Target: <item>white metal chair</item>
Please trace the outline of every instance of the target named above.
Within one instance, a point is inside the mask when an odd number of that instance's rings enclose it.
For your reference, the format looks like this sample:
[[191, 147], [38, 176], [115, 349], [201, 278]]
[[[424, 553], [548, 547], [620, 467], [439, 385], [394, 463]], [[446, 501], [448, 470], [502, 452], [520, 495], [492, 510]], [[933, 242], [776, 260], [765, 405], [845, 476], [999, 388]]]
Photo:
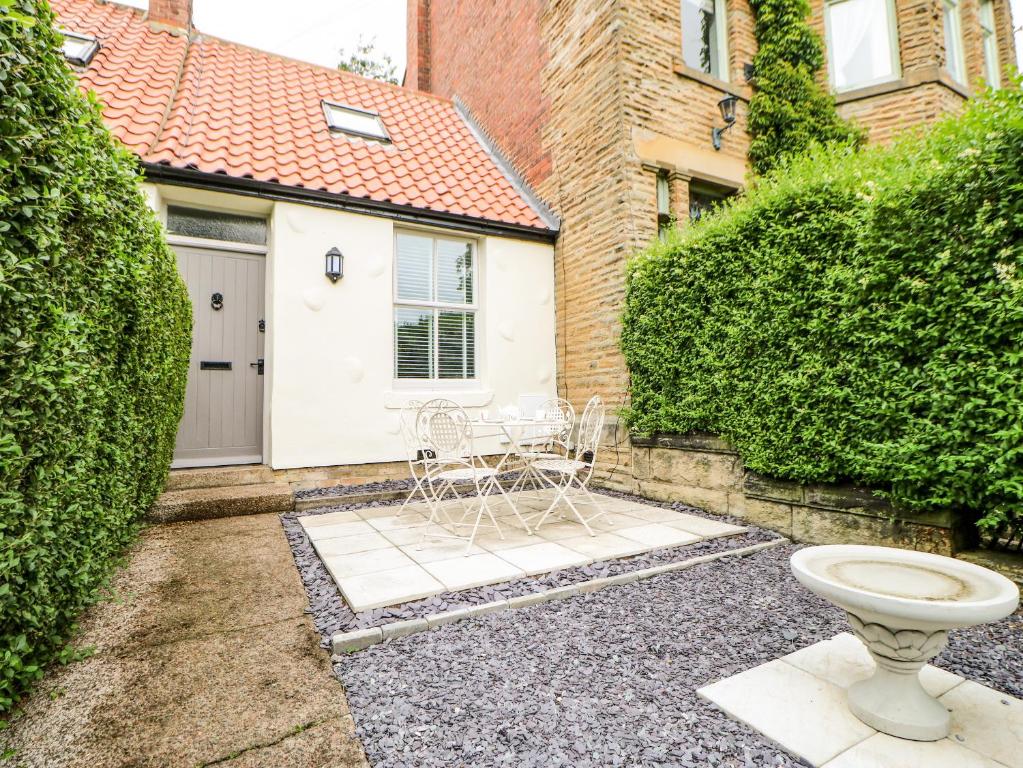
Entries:
[[408, 402], [399, 415], [401, 433], [409, 468], [414, 486], [404, 501], [399, 511], [398, 516], [402, 514], [409, 503], [418, 493], [432, 510], [433, 502], [423, 485], [425, 478], [425, 453], [416, 433], [416, 420], [423, 403], [414, 400]]
[[[497, 470], [487, 466], [475, 450], [472, 425], [467, 413], [458, 405], [450, 401], [439, 399], [428, 402], [420, 409], [416, 422], [417, 441], [425, 448], [425, 478], [430, 488], [434, 503], [420, 545], [428, 537], [460, 539], [468, 542], [464, 553], [468, 556], [485, 514], [491, 522], [482, 527], [494, 528], [503, 540], [503, 533], [490, 506], [489, 495], [496, 487], [527, 532], [532, 533], [528, 524], [508, 498], [497, 479]], [[450, 491], [457, 493], [455, 484], [472, 482], [475, 492], [475, 500], [466, 505], [466, 499], [458, 495], [463, 504], [464, 513], [460, 521], [452, 526], [455, 530], [450, 534], [441, 534], [432, 529], [442, 515], [450, 520], [440, 501]], [[474, 514], [471, 531], [467, 536], [458, 533], [466, 518]]]
[[[531, 462], [531, 466], [556, 490], [554, 500], [536, 523], [535, 530], [540, 527], [561, 501], [565, 502], [588, 533], [592, 536], [596, 535], [588, 524], [605, 513], [587, 486], [594, 470], [605, 417], [605, 410], [600, 396], [594, 396], [588, 403], [581, 418], [573, 457], [544, 458]], [[577, 509], [579, 504], [591, 505], [598, 511], [587, 518]], [[571, 499], [569, 492], [573, 487], [582, 492], [582, 498]]]
[[513, 492], [525, 488], [527, 481], [534, 490], [544, 489], [549, 485], [533, 465], [539, 460], [567, 459], [571, 451], [570, 444], [575, 422], [575, 410], [568, 400], [560, 398], [550, 398], [542, 403], [536, 410], [536, 415], [546, 422], [531, 435], [527, 435], [520, 443], [521, 447], [534, 449], [521, 452], [519, 456], [523, 463], [523, 468], [509, 492]]

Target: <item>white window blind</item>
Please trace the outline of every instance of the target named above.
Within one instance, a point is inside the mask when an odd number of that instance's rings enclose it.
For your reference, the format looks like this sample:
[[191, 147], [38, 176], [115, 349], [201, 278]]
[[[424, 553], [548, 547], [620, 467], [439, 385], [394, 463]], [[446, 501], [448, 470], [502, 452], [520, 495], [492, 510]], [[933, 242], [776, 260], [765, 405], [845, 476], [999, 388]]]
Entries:
[[472, 241], [432, 237], [420, 234], [400, 233], [396, 236], [394, 333], [395, 353], [395, 379], [455, 380], [476, 378], [476, 330], [475, 253]]
[[848, 90], [894, 79], [898, 72], [898, 52], [891, 0], [838, 0], [826, 4], [826, 23], [832, 83], [837, 90]]

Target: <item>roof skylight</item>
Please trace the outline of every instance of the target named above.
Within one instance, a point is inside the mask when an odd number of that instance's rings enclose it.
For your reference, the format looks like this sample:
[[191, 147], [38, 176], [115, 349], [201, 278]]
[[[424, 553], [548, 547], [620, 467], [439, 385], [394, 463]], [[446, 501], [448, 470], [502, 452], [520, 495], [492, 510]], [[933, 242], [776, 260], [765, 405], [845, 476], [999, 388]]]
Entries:
[[88, 65], [100, 47], [97, 38], [61, 30], [64, 39], [62, 49], [63, 54], [71, 63], [83, 66]]
[[381, 141], [388, 142], [389, 136], [378, 114], [339, 104], [323, 101], [323, 107], [328, 125], [332, 131], [337, 131], [354, 136]]

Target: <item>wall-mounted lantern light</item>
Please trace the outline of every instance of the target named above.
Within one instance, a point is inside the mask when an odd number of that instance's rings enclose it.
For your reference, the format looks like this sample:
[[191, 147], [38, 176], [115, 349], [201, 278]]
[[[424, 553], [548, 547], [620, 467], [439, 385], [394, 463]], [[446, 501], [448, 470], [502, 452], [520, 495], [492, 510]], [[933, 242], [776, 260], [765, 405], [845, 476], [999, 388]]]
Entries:
[[338, 248], [333, 247], [325, 254], [325, 274], [332, 282], [336, 283], [343, 275], [343, 255]]
[[734, 123], [736, 118], [735, 113], [738, 97], [732, 94], [730, 94], [718, 102], [718, 106], [725, 124], [724, 128], [712, 128], [712, 143], [715, 150], [720, 150], [721, 146], [721, 137]]

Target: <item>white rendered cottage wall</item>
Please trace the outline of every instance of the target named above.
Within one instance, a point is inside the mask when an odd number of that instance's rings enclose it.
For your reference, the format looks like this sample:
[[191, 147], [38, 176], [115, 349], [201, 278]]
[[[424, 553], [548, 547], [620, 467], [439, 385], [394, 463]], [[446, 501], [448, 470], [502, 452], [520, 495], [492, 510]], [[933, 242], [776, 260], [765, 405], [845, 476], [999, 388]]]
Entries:
[[[396, 383], [393, 377], [393, 269], [395, 224], [392, 220], [280, 202], [273, 209], [267, 281], [270, 288], [268, 310], [270, 443], [267, 461], [274, 469], [392, 461], [404, 458], [398, 420], [400, 406], [409, 400], [445, 396], [467, 407], [492, 409], [516, 401], [520, 393], [555, 394], [555, 331], [553, 250], [552, 246], [495, 237], [478, 237], [480, 285], [479, 383], [433, 391], [409, 382]], [[324, 275], [324, 253], [334, 245], [344, 253], [344, 277], [334, 285]]]

